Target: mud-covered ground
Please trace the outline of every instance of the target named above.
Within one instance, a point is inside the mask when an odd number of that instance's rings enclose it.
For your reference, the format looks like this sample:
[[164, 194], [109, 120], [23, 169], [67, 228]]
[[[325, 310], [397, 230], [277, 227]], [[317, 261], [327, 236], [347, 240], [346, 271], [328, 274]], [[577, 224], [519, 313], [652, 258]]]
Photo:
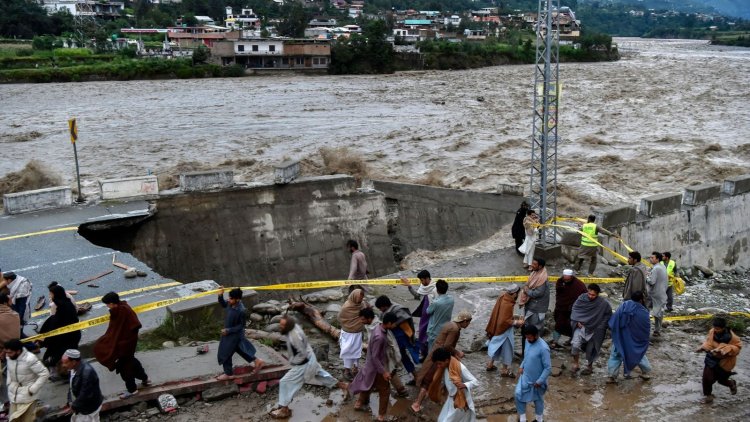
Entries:
[[[528, 184], [530, 150], [533, 66], [521, 65], [446, 72], [432, 71], [363, 76], [293, 76], [220, 79], [1, 85], [0, 90], [0, 176], [20, 169], [34, 157], [71, 183], [75, 170], [65, 120], [77, 116], [80, 136], [78, 144], [85, 193], [97, 192], [96, 179], [157, 173], [164, 174], [216, 165], [235, 167], [243, 180], [270, 180], [273, 164], [285, 158], [305, 159], [308, 173], [323, 173], [320, 147], [348, 147], [352, 156], [366, 164], [371, 177], [420, 181], [479, 190], [494, 190], [498, 183]], [[750, 149], [744, 140], [750, 131], [750, 49], [709, 46], [706, 41], [618, 39], [623, 59], [613, 63], [573, 63], [560, 65], [562, 91], [559, 164], [560, 204], [564, 210], [620, 201], [632, 202], [652, 192], [677, 191], [692, 183], [715, 181], [746, 171], [750, 158]]]
[[[566, 422], [583, 421], [675, 421], [688, 419], [696, 422], [749, 420], [750, 414], [750, 358], [745, 350], [740, 356], [735, 378], [740, 386], [737, 396], [731, 396], [727, 388], [715, 386], [716, 402], [709, 406], [699, 403], [702, 396], [700, 384], [704, 355], [693, 353], [705, 338], [707, 322], [676, 323], [666, 328], [662, 337], [651, 345], [648, 356], [654, 368], [653, 377], [648, 383], [638, 379], [622, 380], [616, 385], [606, 385], [606, 358], [610, 343], [608, 339], [592, 376], [572, 376], [569, 370], [570, 359], [566, 351], [553, 351], [554, 377], [550, 378], [546, 402], [545, 420]], [[454, 313], [462, 309], [470, 309], [474, 318], [469, 328], [462, 333], [459, 348], [467, 352], [464, 362], [480, 381], [480, 388], [474, 393], [480, 420], [509, 422], [516, 421], [512, 397], [515, 381], [500, 377], [498, 372], [485, 372], [486, 350], [480, 349], [484, 342], [484, 328], [499, 290], [498, 284], [452, 284], [449, 293], [457, 298]], [[697, 309], [700, 305], [748, 311], [750, 301], [738, 294], [747, 294], [747, 273], [740, 275], [717, 274], [713, 279], [697, 277], [687, 291], [690, 296], [677, 296], [675, 313], [683, 314], [690, 308]], [[209, 404], [197, 402], [181, 410], [171, 418], [178, 421], [208, 420], [267, 421], [266, 414], [276, 402], [278, 389], [273, 387], [264, 396], [253, 393]], [[437, 260], [427, 267], [435, 278], [468, 275], [519, 275], [520, 260], [510, 248], [481, 253], [454, 252], [455, 259]], [[353, 410], [353, 401], [342, 403], [342, 393], [306, 386], [292, 404], [294, 414], [291, 421], [368, 421], [370, 416]], [[410, 386], [411, 397], [407, 399], [391, 399], [390, 415], [401, 421], [435, 421], [440, 409], [435, 403], [428, 403], [421, 415], [414, 415], [408, 407], [418, 392]], [[384, 294], [413, 309], [417, 304], [403, 286], [391, 287], [374, 287], [369, 296]], [[336, 376], [341, 376], [337, 346], [331, 342], [328, 362], [323, 364]], [[619, 283], [604, 286], [614, 308], [618, 305], [622, 287]], [[315, 344], [329, 341], [314, 328], [307, 326], [306, 331]], [[550, 274], [560, 274], [565, 265], [561, 261], [548, 265]], [[613, 268], [600, 264], [596, 276], [605, 276]], [[742, 335], [746, 345], [749, 340], [747, 329]], [[416, 266], [401, 274], [413, 274]]]

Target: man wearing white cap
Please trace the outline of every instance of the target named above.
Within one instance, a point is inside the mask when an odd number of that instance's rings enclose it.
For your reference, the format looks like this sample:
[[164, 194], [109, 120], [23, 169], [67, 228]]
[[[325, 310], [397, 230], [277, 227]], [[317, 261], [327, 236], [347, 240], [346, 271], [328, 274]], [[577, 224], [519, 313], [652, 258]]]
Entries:
[[489, 361], [486, 366], [487, 371], [492, 371], [497, 369], [494, 362], [501, 359], [503, 368], [500, 376], [515, 378], [511, 368], [513, 357], [513, 346], [515, 342], [514, 335], [514, 328], [522, 324], [523, 320], [515, 321], [513, 317], [519, 290], [519, 286], [515, 284], [510, 284], [496, 301], [489, 320], [485, 330], [488, 341], [488, 351]]
[[68, 394], [68, 401], [65, 409], [66, 413], [71, 415], [71, 422], [97, 422], [100, 420], [99, 415], [103, 399], [100, 388], [98, 375], [92, 366], [87, 362], [81, 360], [81, 355], [79, 351], [75, 349], [69, 349], [64, 352], [62, 359], [62, 366], [70, 372], [70, 380]]

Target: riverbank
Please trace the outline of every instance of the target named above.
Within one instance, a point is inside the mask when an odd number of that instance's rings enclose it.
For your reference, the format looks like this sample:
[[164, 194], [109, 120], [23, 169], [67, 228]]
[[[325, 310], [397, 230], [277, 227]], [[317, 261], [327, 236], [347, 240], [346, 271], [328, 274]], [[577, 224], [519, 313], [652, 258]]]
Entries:
[[107, 57], [99, 62], [95, 60], [87, 64], [61, 67], [57, 66], [43, 66], [32, 68], [23, 68], [0, 70], [0, 83], [32, 83], [65, 82], [111, 81], [165, 79], [184, 79], [244, 76], [244, 70], [240, 67], [235, 66], [227, 67], [207, 63], [195, 64], [189, 59], [129, 59]]
[[[85, 49], [34, 50], [30, 48], [0, 48], [0, 83], [37, 83], [181, 79], [195, 79], [215, 77], [239, 77], [248, 75], [248, 71], [241, 66], [221, 66], [208, 61], [185, 58], [138, 58], [124, 51], [114, 54], [95, 54]], [[341, 43], [335, 47], [328, 73], [340, 75], [370, 73], [392, 73], [396, 71], [469, 69], [502, 65], [533, 64], [535, 60], [535, 48], [531, 39], [512, 45], [492, 39], [479, 42], [462, 42], [458, 43], [441, 40], [420, 42], [418, 53], [409, 53], [406, 60], [386, 43], [377, 55], [369, 50]], [[561, 45], [559, 58], [561, 62], [595, 62], [620, 60], [619, 52], [609, 36], [596, 35], [581, 38], [579, 46]], [[371, 63], [376, 55], [380, 65]]]

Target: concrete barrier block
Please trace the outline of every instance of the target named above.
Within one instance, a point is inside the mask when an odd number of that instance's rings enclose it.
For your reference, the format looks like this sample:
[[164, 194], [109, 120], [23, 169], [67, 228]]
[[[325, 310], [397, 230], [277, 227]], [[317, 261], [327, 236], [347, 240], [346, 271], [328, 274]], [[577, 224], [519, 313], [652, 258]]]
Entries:
[[71, 197], [71, 191], [70, 187], [61, 186], [21, 192], [8, 194], [3, 195], [4, 211], [7, 214], [16, 214], [34, 211], [67, 207], [71, 206], [72, 202]]
[[683, 196], [683, 204], [693, 206], [699, 205], [715, 199], [720, 199], [722, 185], [715, 183], [708, 183], [689, 187], [685, 189]]
[[[207, 312], [211, 312], [215, 318], [222, 319], [224, 315], [225, 311], [219, 304], [216, 295], [212, 295], [188, 301], [179, 302], [168, 306], [166, 311], [168, 315], [172, 316], [175, 322], [183, 325], [175, 327], [178, 329], [182, 329], [192, 323], [200, 322]], [[253, 290], [243, 290], [243, 296], [242, 301], [247, 309], [251, 309], [257, 302], [257, 292]], [[225, 291], [225, 298], [228, 297], [229, 290]]]
[[668, 193], [666, 194], [660, 194], [641, 199], [640, 213], [649, 217], [668, 214], [679, 211], [681, 209], [682, 199], [682, 193]]
[[750, 192], [750, 174], [729, 178], [724, 180], [722, 190], [723, 193], [733, 196], [742, 194]]
[[601, 227], [608, 228], [626, 225], [636, 221], [637, 210], [635, 205], [629, 204], [617, 204], [603, 208], [595, 210], [593, 214], [596, 216], [596, 221]]
[[153, 176], [145, 176], [103, 180], [99, 181], [101, 199], [106, 200], [133, 198], [137, 197], [142, 198], [157, 197], [159, 192], [157, 177]]
[[522, 185], [508, 184], [504, 184], [500, 183], [502, 184], [498, 184], [497, 192], [504, 195], [508, 195], [523, 196], [524, 194], [524, 188]]
[[274, 182], [277, 184], [285, 184], [289, 183], [299, 177], [300, 173], [300, 168], [299, 161], [288, 160], [274, 166]]
[[214, 170], [216, 171], [192, 172], [180, 174], [180, 190], [185, 192], [192, 191], [202, 191], [219, 189], [232, 187], [234, 184], [234, 174], [233, 170]]

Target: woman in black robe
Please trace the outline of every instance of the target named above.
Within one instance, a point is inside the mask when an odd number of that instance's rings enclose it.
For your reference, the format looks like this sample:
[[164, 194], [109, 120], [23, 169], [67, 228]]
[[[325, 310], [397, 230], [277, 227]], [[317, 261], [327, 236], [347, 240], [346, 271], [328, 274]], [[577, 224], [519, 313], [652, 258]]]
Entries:
[[[51, 300], [56, 306], [56, 310], [55, 314], [50, 316], [43, 324], [40, 330], [40, 335], [65, 326], [79, 322], [76, 306], [72, 302], [67, 296], [63, 287], [59, 285], [50, 286]], [[51, 368], [55, 368], [60, 361], [64, 352], [68, 349], [77, 349], [81, 338], [81, 334], [80, 329], [72, 332], [58, 335], [46, 338], [41, 341], [40, 346], [46, 348], [43, 358], [43, 361], [53, 375], [54, 373]]]

